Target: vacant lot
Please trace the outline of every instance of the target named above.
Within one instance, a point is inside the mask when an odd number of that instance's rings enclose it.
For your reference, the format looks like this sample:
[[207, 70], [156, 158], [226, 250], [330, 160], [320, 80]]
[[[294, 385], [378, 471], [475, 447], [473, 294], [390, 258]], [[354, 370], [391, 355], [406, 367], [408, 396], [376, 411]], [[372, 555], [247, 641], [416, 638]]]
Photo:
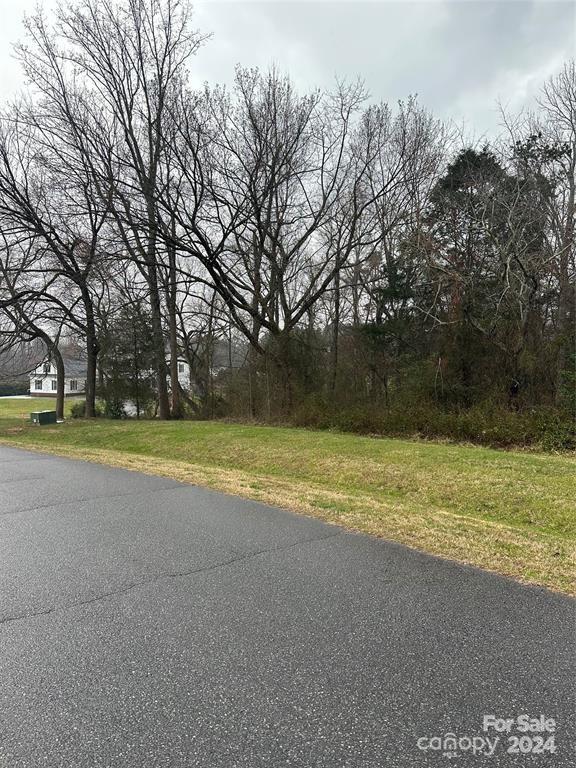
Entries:
[[70, 421], [57, 426], [33, 427], [25, 422], [30, 409], [51, 407], [50, 401], [0, 400], [0, 441], [167, 476], [278, 505], [446, 557], [490, 569], [529, 582], [576, 595], [574, 572], [576, 513], [576, 459], [572, 456], [500, 451], [477, 447], [361, 437], [336, 433], [206, 422]]

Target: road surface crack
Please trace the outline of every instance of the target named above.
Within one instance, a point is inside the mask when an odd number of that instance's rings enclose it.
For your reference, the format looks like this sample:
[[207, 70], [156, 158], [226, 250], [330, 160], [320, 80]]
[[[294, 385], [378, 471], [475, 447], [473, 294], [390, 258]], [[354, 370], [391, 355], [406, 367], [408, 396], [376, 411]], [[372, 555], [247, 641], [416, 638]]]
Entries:
[[324, 541], [341, 535], [345, 532], [339, 529], [337, 532], [318, 537], [304, 539], [287, 545], [268, 548], [236, 556], [223, 561], [188, 570], [165, 572], [98, 595], [91, 598], [59, 606], [57, 605], [47, 609], [10, 616], [0, 619], [0, 626], [18, 621], [22, 621], [93, 604], [109, 598], [127, 593], [135, 589], [169, 579], [182, 578], [189, 576], [212, 571], [266, 554], [284, 551], [308, 544]]
[[[132, 491], [124, 493], [116, 493], [104, 495], [93, 495], [89, 497], [76, 498], [58, 502], [53, 502], [46, 504], [40, 504], [26, 508], [10, 510], [0, 513], [0, 517], [11, 515], [31, 513], [39, 510], [55, 508], [59, 508], [73, 504], [85, 503], [93, 501], [96, 502], [107, 499], [116, 499], [134, 496], [146, 495], [179, 489], [180, 485], [171, 485], [160, 488], [143, 489], [140, 491]], [[44, 479], [42, 478], [30, 478], [33, 479]]]

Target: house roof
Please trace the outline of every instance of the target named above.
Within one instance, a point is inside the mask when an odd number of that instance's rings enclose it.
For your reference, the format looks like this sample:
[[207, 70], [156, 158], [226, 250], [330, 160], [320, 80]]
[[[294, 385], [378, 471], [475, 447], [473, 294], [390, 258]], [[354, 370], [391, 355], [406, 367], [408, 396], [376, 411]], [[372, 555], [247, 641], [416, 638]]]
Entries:
[[87, 365], [85, 360], [81, 360], [69, 358], [64, 358], [65, 376], [67, 377], [71, 376], [82, 377], [86, 377], [87, 373]]
[[[85, 378], [87, 374], [87, 367], [86, 360], [82, 359], [74, 358], [63, 355], [63, 359], [65, 371], [65, 377], [68, 378], [72, 377]], [[39, 375], [39, 370], [45, 363], [49, 361], [47, 357], [41, 362], [39, 363], [35, 370], [30, 373], [31, 378]]]

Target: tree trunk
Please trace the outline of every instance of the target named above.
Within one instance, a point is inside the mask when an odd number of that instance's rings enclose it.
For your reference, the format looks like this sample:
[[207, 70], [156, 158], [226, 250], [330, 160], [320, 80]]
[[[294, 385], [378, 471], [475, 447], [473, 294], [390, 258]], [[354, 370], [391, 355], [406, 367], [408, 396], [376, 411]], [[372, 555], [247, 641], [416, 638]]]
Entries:
[[98, 351], [96, 341], [87, 337], [87, 367], [86, 390], [86, 409], [85, 411], [86, 417], [91, 418], [95, 416], [96, 385], [96, 363]]
[[[252, 245], [253, 249], [254, 266], [253, 277], [254, 289], [251, 302], [252, 314], [252, 325], [251, 330], [252, 334], [251, 343], [248, 354], [249, 385], [249, 399], [250, 415], [253, 419], [257, 419], [258, 403], [258, 379], [256, 371], [260, 356], [259, 343], [262, 323], [259, 314], [262, 287], [261, 280], [261, 270], [262, 254], [257, 240], [256, 233], [254, 233]], [[269, 397], [267, 393], [268, 412], [269, 410]], [[267, 392], [269, 387], [269, 382], [267, 377]]]
[[63, 359], [57, 344], [46, 332], [33, 324], [34, 330], [38, 337], [42, 339], [46, 345], [48, 351], [49, 359], [54, 361], [57, 377], [56, 404], [56, 412], [58, 420], [63, 420], [64, 416], [65, 388], [65, 369]]
[[338, 356], [340, 316], [340, 273], [339, 270], [335, 273], [334, 280], [334, 313], [332, 334], [331, 367], [330, 383], [329, 385], [331, 398], [334, 399], [337, 384], [338, 362]]
[[574, 331], [572, 313], [574, 308], [575, 292], [570, 277], [570, 264], [573, 257], [574, 244], [576, 205], [576, 185], [574, 169], [572, 164], [569, 186], [566, 221], [563, 234], [559, 262], [559, 286], [558, 319], [559, 340], [555, 398], [557, 404], [561, 404], [564, 397], [564, 380], [565, 372], [568, 366], [568, 358], [571, 337]]
[[176, 336], [171, 326], [170, 331], [170, 375], [171, 397], [171, 417], [177, 419], [182, 417], [178, 370], [178, 352]]
[[51, 349], [51, 355], [56, 367], [57, 377], [56, 413], [58, 420], [64, 420], [65, 384], [65, 370], [62, 355], [55, 344]]
[[286, 415], [291, 415], [293, 408], [293, 380], [291, 340], [290, 332], [284, 329], [277, 335], [279, 369], [283, 380], [284, 398], [283, 409]]
[[47, 345], [50, 359], [53, 360], [56, 368], [57, 378], [56, 403], [56, 412], [58, 420], [64, 420], [65, 386], [65, 369], [63, 359], [57, 344], [45, 333], [41, 332], [41, 337]]
[[140, 402], [140, 368], [138, 358], [138, 350], [136, 329], [133, 317], [132, 319], [132, 342], [133, 340], [132, 350], [134, 366], [133, 370], [134, 380], [134, 391], [136, 414], [137, 421], [139, 420], [141, 411]]
[[172, 418], [180, 418], [182, 414], [178, 373], [178, 351], [177, 328], [176, 295], [177, 285], [175, 255], [174, 249], [170, 247], [168, 256], [169, 260], [169, 281], [167, 295], [169, 334], [170, 358], [170, 372], [171, 394]]
[[148, 282], [150, 289], [151, 317], [151, 323], [155, 360], [158, 394], [158, 414], [160, 419], [166, 420], [170, 418], [170, 407], [167, 378], [168, 372], [165, 355], [160, 301], [156, 266], [149, 261], [147, 272]]
[[[251, 418], [256, 419], [258, 414], [258, 378], [256, 374], [261, 352], [252, 342], [248, 351], [248, 368], [250, 384], [250, 414]], [[259, 342], [261, 327], [259, 319], [253, 317], [252, 324], [252, 332], [253, 338], [256, 344]]]
[[204, 359], [205, 369], [204, 373], [205, 379], [205, 391], [206, 393], [205, 408], [208, 418], [212, 418], [214, 409], [214, 395], [211, 376], [214, 346], [213, 333], [215, 293], [210, 303], [210, 309], [206, 337]]
[[86, 313], [86, 337], [87, 359], [87, 369], [85, 393], [86, 397], [85, 414], [87, 418], [94, 418], [96, 411], [95, 406], [96, 394], [97, 357], [100, 347], [96, 335], [96, 329], [94, 317], [94, 313], [91, 299], [87, 290], [82, 290], [82, 295]]
[[65, 371], [63, 359], [56, 341], [51, 338], [44, 330], [30, 321], [29, 324], [35, 335], [30, 338], [40, 338], [46, 345], [50, 360], [53, 360], [56, 368], [57, 378], [56, 403], [57, 420], [63, 420], [64, 416], [65, 388]]

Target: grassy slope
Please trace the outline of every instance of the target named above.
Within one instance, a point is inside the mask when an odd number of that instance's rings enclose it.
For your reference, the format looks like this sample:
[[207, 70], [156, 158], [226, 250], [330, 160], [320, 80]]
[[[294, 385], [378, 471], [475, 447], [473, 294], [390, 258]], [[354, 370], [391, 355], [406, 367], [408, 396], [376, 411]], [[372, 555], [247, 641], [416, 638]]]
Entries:
[[576, 595], [574, 568], [576, 521], [576, 460], [573, 456], [499, 451], [478, 447], [370, 438], [326, 432], [205, 422], [71, 422], [55, 427], [30, 427], [17, 415], [31, 411], [30, 402], [0, 400], [0, 440], [173, 477], [290, 508], [430, 552]]

